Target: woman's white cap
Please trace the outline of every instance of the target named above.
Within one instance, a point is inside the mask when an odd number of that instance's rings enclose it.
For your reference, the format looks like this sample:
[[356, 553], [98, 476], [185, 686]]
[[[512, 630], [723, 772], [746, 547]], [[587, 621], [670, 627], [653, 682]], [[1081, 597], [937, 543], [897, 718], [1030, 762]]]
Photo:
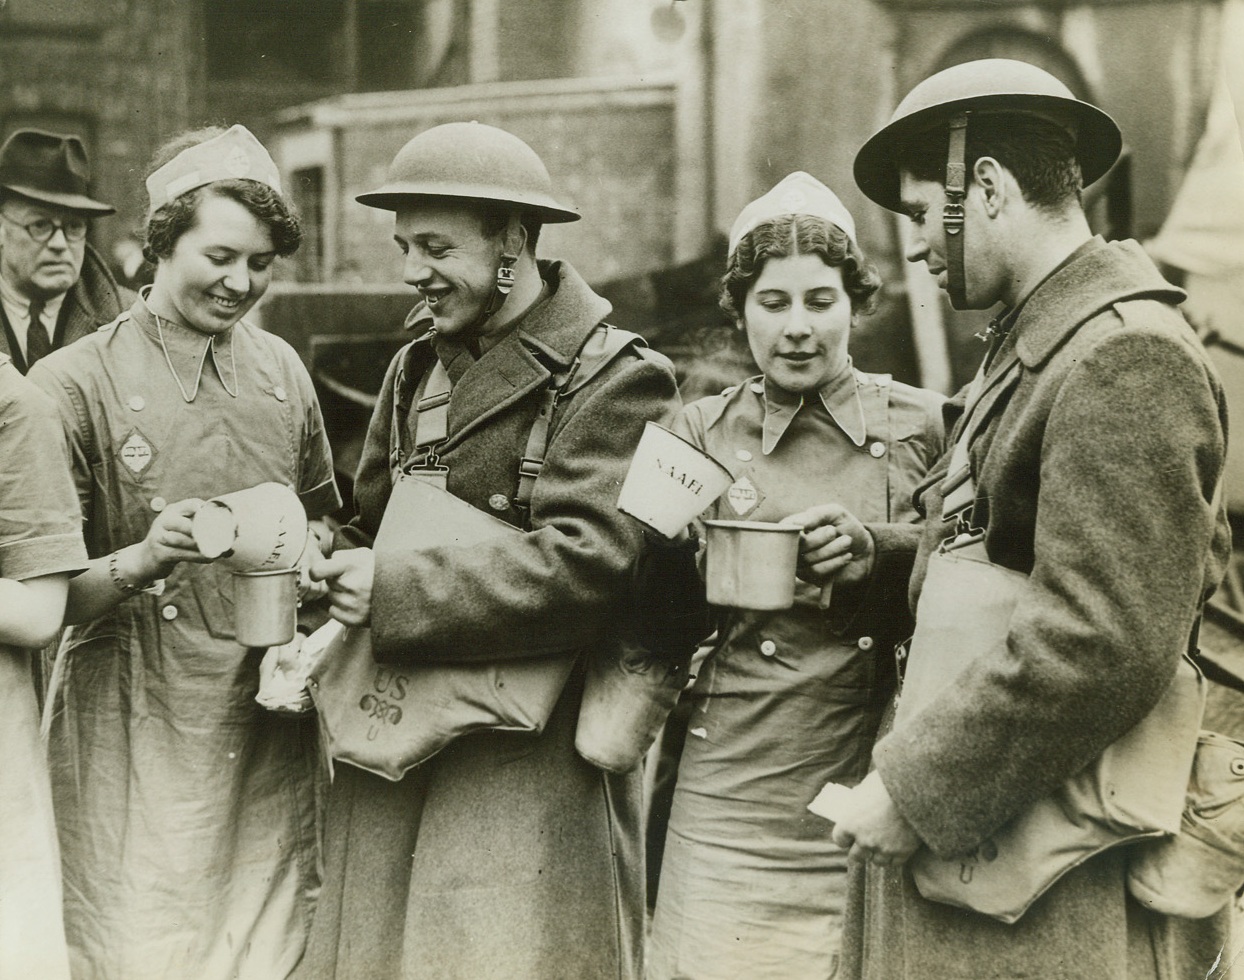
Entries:
[[764, 195], [744, 207], [730, 229], [728, 254], [733, 254], [743, 236], [760, 225], [774, 218], [790, 214], [804, 214], [824, 219], [836, 225], [855, 243], [855, 223], [850, 213], [835, 194], [821, 182], [805, 172], [799, 171], [788, 175]]
[[250, 131], [240, 124], [235, 124], [223, 133], [184, 150], [145, 179], [150, 201], [148, 215], [186, 192], [217, 181], [231, 179], [247, 179], [266, 184], [279, 194], [282, 193], [279, 170], [266, 149]]

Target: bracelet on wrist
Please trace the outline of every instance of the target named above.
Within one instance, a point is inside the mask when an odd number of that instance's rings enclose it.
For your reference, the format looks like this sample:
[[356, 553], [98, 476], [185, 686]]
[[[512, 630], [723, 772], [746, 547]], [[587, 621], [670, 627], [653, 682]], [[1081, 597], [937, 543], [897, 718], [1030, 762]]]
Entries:
[[109, 556], [108, 563], [109, 573], [115, 588], [127, 599], [142, 594], [161, 595], [164, 589], [164, 579], [159, 579], [146, 586], [142, 586], [126, 580], [119, 568], [119, 552], [113, 551]]
[[115, 588], [127, 598], [131, 598], [142, 593], [142, 587], [125, 579], [122, 575], [119, 568], [119, 552], [114, 551], [109, 555], [108, 562], [109, 573]]

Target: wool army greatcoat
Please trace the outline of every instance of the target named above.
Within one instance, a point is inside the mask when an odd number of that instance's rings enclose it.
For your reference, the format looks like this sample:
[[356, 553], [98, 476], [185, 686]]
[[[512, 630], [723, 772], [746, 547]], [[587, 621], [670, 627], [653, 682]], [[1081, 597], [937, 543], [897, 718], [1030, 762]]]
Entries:
[[[630, 569], [641, 546], [640, 526], [616, 509], [617, 494], [646, 420], [668, 421], [678, 407], [675, 378], [668, 360], [631, 347], [621, 353], [584, 386], [562, 397], [554, 410], [545, 461], [531, 497], [530, 531], [473, 548], [387, 556], [377, 553], [371, 627], [378, 657], [396, 662], [462, 662], [561, 652], [580, 661], [542, 735], [485, 731], [461, 737], [396, 784], [339, 762], [330, 794], [325, 825], [325, 881], [302, 979], [572, 980], [640, 977], [644, 911], [639, 771], [620, 776], [598, 770], [576, 755], [573, 742], [583, 682], [581, 662], [589, 650], [618, 640]], [[514, 506], [520, 459], [551, 375], [565, 370], [610, 308], [567, 263], [540, 263], [549, 294], [480, 358], [449, 338], [421, 338], [391, 363], [366, 441], [355, 487], [359, 531], [375, 535], [391, 491], [390, 439], [395, 375], [404, 364], [414, 367], [411, 398], [417, 402], [434, 357], [440, 357], [453, 383], [441, 463], [448, 467], [448, 491], [518, 527], [527, 522]]]
[[[1230, 533], [1215, 495], [1225, 456], [1226, 407], [1221, 384], [1177, 306], [1183, 295], [1164, 281], [1136, 242], [1107, 243], [1096, 237], [1085, 244], [1026, 298], [987, 375], [969, 456], [976, 485], [974, 524], [985, 527], [990, 560], [1030, 576], [1003, 644], [981, 659], [924, 709], [885, 734], [874, 750], [874, 764], [899, 810], [936, 855], [947, 857], [968, 852], [1037, 798], [1085, 766], [1148, 712], [1168, 684], [1188, 643], [1200, 607], [1222, 577], [1230, 551]], [[1158, 917], [1129, 896], [1125, 884], [1129, 846], [1104, 851], [1062, 877], [1013, 925], [921, 898], [908, 869], [855, 865], [844, 947], [845, 976], [872, 980], [899, 978], [954, 980], [1032, 977], [1095, 980], [1178, 980], [1208, 976], [1221, 949], [1231, 958], [1226, 913], [1199, 921]], [[942, 519], [941, 467], [932, 473], [920, 498], [928, 518], [910, 585], [914, 608], [931, 550], [954, 529]], [[893, 544], [886, 528], [874, 533], [882, 551]], [[1002, 368], [1012, 352], [1018, 356], [1018, 372]]]
[[[91, 245], [87, 244], [80, 277], [67, 293], [59, 314], [53, 339], [53, 349], [59, 349], [95, 331], [100, 325], [112, 321], [133, 302], [134, 294], [119, 286], [103, 259]], [[4, 321], [0, 330], [0, 352], [10, 355], [22, 373], [26, 373], [27, 366], [19, 348], [14, 346], [6, 316], [0, 307], [0, 320]]]

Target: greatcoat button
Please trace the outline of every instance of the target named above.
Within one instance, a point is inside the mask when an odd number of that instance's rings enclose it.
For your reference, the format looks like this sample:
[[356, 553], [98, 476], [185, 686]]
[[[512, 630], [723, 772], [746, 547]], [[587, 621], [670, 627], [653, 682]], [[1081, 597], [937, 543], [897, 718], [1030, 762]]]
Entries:
[[760, 645], [760, 651], [763, 656], [771, 657], [775, 655], [777, 648], [776, 643], [770, 639], [765, 639]]
[[151, 499], [150, 505], [153, 511], [160, 512], [167, 506], [167, 501], [161, 496], [157, 496]]
[[489, 506], [496, 511], [504, 511], [509, 509], [510, 503], [509, 497], [502, 493], [495, 493], [489, 497]]
[[287, 396], [285, 389], [281, 386], [277, 384], [274, 388], [272, 393], [277, 400], [283, 402], [286, 400]]
[[128, 402], [130, 409], [136, 412], [141, 411], [145, 408], [145, 401], [143, 397], [139, 395], [135, 395], [130, 398]]
[[886, 452], [886, 447], [884, 443], [878, 441], [872, 443], [869, 447], [869, 454], [875, 458], [881, 458]]
[[735, 455], [739, 461], [748, 462], [753, 459], [753, 455], [748, 449], [737, 449]]
[[869, 636], [860, 636], [857, 642], [857, 645], [860, 650], [866, 652], [872, 650], [875, 644], [873, 638]]
[[179, 616], [179, 611], [176, 606], [170, 604], [163, 607], [161, 611], [161, 615], [165, 620], [170, 621], [174, 620]]

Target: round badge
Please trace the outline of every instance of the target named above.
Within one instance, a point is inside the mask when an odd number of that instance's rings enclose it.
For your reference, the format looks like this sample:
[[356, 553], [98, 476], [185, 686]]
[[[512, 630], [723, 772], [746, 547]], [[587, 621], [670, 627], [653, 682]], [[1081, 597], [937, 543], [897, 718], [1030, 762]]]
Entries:
[[504, 511], [509, 509], [510, 503], [509, 499], [505, 494], [499, 493], [495, 493], [489, 497], [489, 506], [496, 511]]

